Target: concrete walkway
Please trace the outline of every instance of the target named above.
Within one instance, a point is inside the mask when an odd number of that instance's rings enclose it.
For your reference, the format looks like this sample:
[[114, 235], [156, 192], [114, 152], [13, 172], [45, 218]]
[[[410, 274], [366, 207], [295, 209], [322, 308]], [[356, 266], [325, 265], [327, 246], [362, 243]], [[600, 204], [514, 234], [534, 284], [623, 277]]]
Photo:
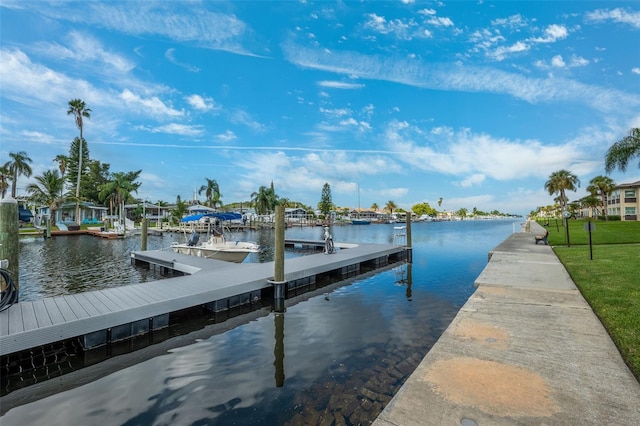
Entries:
[[373, 424], [377, 426], [446, 425], [640, 425], [640, 385], [628, 369], [606, 331], [578, 290], [549, 245], [534, 245], [534, 234], [542, 234], [542, 227], [532, 221], [530, 233], [513, 234], [493, 250], [490, 261], [476, 281], [477, 289], [415, 371]]

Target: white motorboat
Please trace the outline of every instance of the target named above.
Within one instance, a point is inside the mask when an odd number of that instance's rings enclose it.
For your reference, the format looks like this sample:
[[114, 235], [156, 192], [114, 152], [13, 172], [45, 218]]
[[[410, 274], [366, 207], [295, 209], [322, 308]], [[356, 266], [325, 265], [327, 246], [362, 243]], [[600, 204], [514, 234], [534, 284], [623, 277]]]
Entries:
[[221, 222], [219, 228], [214, 228], [214, 234], [208, 237], [206, 241], [199, 243], [199, 234], [193, 230], [186, 243], [172, 243], [170, 247], [174, 252], [184, 254], [230, 262], [241, 263], [251, 253], [257, 253], [260, 249], [259, 245], [253, 242], [239, 241], [232, 241], [227, 238], [222, 230], [223, 228], [222, 221], [227, 220], [238, 220], [243, 217], [237, 213], [208, 213], [206, 214], [194, 215], [183, 218], [180, 222], [199, 222], [201, 219], [216, 220]]

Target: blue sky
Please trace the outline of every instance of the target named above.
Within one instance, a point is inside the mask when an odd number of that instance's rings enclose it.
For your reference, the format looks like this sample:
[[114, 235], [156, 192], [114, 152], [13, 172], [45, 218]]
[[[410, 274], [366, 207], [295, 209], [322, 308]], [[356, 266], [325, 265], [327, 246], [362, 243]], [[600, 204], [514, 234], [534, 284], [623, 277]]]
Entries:
[[[422, 201], [452, 211], [462, 207], [525, 214], [536, 207], [554, 203], [543, 187], [551, 172], [564, 168], [578, 175], [582, 188], [570, 198], [582, 197], [590, 179], [603, 173], [606, 148], [640, 125], [640, 2], [590, 1], [473, 2], [367, 1], [360, 2], [296, 1], [132, 1], [0, 1], [0, 162], [8, 161], [7, 153], [23, 150], [32, 158], [34, 175], [56, 168], [55, 155], [68, 154], [70, 141], [79, 134], [72, 117], [66, 114], [69, 99], [82, 98], [93, 112], [83, 129], [92, 158], [111, 165], [111, 172], [142, 170], [139, 197], [148, 201], [190, 199], [207, 177], [219, 182], [223, 202], [246, 201], [260, 186], [274, 183], [278, 195], [316, 207], [325, 181], [331, 185], [333, 201], [339, 206], [357, 207], [359, 190], [361, 208], [392, 201], [404, 209]], [[610, 175], [619, 183], [640, 180], [640, 172], [634, 162], [627, 172]], [[18, 192], [23, 195], [28, 179], [20, 178]]]

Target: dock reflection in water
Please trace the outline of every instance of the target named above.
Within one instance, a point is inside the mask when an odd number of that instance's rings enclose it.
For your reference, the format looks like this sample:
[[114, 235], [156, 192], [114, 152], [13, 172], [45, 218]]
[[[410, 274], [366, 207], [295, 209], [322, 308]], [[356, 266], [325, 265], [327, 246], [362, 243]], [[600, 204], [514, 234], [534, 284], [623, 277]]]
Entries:
[[[12, 409], [0, 418], [1, 424], [40, 424], [44, 418], [50, 424], [318, 424], [324, 421], [337, 424], [368, 424], [373, 421], [444, 330], [473, 290], [473, 282], [487, 262], [487, 252], [512, 232], [512, 222], [507, 221], [413, 224], [414, 264], [400, 266], [366, 277], [287, 307], [285, 314], [260, 316], [231, 330], [189, 343], [189, 336], [180, 337], [185, 345], [103, 376], [90, 382]], [[390, 242], [392, 225], [374, 225], [369, 227], [336, 227], [331, 231], [337, 241]], [[313, 228], [287, 230], [287, 237], [318, 239], [321, 231]]]

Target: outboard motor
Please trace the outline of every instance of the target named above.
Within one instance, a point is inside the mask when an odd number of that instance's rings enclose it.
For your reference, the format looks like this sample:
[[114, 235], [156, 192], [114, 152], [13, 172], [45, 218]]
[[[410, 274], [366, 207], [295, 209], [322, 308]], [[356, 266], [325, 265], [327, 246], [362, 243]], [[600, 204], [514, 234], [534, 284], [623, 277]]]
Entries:
[[196, 246], [199, 240], [199, 235], [197, 232], [193, 231], [190, 236], [189, 241], [188, 239], [187, 245], [191, 247], [194, 246]]

